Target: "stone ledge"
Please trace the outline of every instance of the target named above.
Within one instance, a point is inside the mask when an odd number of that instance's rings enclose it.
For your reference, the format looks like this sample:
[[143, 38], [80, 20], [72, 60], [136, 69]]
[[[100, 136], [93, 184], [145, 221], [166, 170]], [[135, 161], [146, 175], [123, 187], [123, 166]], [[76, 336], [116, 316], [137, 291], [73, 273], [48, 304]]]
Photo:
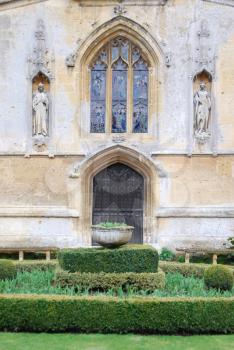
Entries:
[[159, 208], [156, 212], [156, 217], [161, 218], [167, 218], [178, 217], [191, 218], [195, 217], [202, 218], [234, 218], [234, 207], [192, 207], [188, 208], [184, 207], [169, 207], [167, 208]]
[[24, 3], [23, 2], [27, 4], [38, 2], [49, 1], [47, 0], [0, 0], [0, 5], [10, 3], [15, 3], [20, 2]]
[[216, 4], [229, 6], [234, 7], [234, 0], [202, 0], [202, 1], [214, 3]]
[[8, 9], [15, 8], [23, 6], [26, 6], [41, 2], [50, 1], [48, 0], [0, 0], [0, 11], [3, 10]]
[[65, 208], [67, 207], [51, 206], [46, 207], [44, 206], [31, 206], [33, 207], [25, 206], [26, 207], [21, 206], [17, 207], [10, 206], [8, 207], [0, 207], [0, 217], [38, 217], [43, 218], [41, 217], [50, 218], [79, 218], [79, 214], [77, 210], [73, 209]]

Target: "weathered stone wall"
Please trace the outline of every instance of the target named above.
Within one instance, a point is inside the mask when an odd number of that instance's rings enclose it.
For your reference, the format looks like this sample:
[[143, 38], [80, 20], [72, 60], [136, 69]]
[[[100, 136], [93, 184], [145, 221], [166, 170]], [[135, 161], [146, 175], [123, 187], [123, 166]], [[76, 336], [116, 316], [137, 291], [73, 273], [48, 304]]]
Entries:
[[[70, 178], [73, 167], [116, 144], [111, 134], [99, 135], [89, 134], [89, 106], [87, 81], [84, 72], [84, 56], [89, 49], [95, 50], [99, 35], [103, 36], [108, 29], [111, 34], [118, 25], [146, 40], [157, 58], [156, 85], [151, 95], [156, 107], [150, 115], [150, 129], [148, 135], [126, 134], [121, 144], [128, 149], [133, 149], [139, 153], [139, 163], [145, 154], [156, 166], [152, 181], [156, 198], [151, 209], [152, 215], [144, 220], [152, 221], [151, 232], [146, 238], [152, 242], [175, 247], [194, 239], [220, 243], [232, 234], [234, 215], [234, 39], [234, 7], [230, 1], [174, 0], [123, 1], [123, 14], [115, 13], [114, 9], [119, 3], [115, 1], [67, 0], [19, 1], [0, 1], [0, 224], [0, 245], [51, 245], [66, 246], [90, 243], [89, 214], [82, 211], [83, 201], [92, 195], [82, 188], [82, 170], [76, 178]], [[33, 148], [31, 124], [32, 113], [31, 108], [32, 94], [28, 58], [32, 53], [35, 45], [35, 32], [38, 19], [43, 19], [45, 26], [46, 42], [50, 55], [55, 57], [50, 92], [50, 133], [47, 148]], [[207, 20], [209, 34], [205, 39], [204, 59], [208, 58], [205, 68], [210, 70], [212, 77], [212, 92], [211, 138], [203, 144], [196, 142], [193, 131], [193, 76], [199, 72], [199, 66], [196, 61], [199, 45], [198, 34], [203, 20]], [[74, 52], [76, 56], [74, 67], [66, 67], [66, 58]]]

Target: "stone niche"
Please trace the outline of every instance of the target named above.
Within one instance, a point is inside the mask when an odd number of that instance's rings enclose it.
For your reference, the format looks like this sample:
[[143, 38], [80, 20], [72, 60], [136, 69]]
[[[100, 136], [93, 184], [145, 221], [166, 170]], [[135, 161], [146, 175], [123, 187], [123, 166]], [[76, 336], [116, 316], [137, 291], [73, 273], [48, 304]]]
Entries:
[[205, 70], [203, 70], [203, 71], [195, 75], [193, 81], [193, 87], [194, 95], [199, 89], [200, 83], [203, 82], [206, 84], [207, 91], [211, 94], [212, 81], [212, 77], [210, 73], [209, 73]]
[[[51, 129], [52, 107], [52, 97], [54, 74], [54, 55], [50, 52], [46, 45], [46, 40], [45, 25], [43, 20], [39, 19], [36, 25], [36, 29], [34, 33], [35, 40], [34, 47], [28, 58], [28, 81], [30, 104], [30, 119], [29, 126], [30, 134], [29, 146], [27, 152], [28, 155], [31, 151], [42, 152], [48, 151], [52, 128]], [[30, 142], [32, 137], [32, 143]]]
[[[41, 72], [37, 72], [39, 73], [32, 79], [32, 133], [34, 144], [35, 150], [42, 152], [47, 150], [47, 145], [50, 134], [49, 129], [50, 131], [50, 97], [49, 99], [50, 91], [50, 79], [46, 75]], [[44, 92], [40, 93], [40, 88], [41, 86]], [[41, 98], [44, 100], [40, 102]]]
[[39, 72], [32, 80], [32, 92], [33, 94], [37, 91], [38, 87], [38, 86], [41, 82], [44, 86], [45, 90], [49, 95], [50, 89], [50, 81], [48, 77], [43, 74], [44, 73]]
[[210, 73], [204, 70], [194, 76], [193, 82], [194, 110], [194, 134], [196, 141], [200, 144], [204, 144], [211, 138], [212, 108], [212, 101], [211, 97], [212, 91], [212, 77]]

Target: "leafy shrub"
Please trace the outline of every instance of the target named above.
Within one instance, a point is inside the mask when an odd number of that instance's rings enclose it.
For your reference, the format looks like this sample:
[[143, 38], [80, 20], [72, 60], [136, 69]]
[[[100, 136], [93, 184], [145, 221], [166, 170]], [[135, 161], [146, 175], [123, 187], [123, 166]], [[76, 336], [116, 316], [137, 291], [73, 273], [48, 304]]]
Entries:
[[150, 297], [146, 298], [140, 297], [129, 298], [101, 297], [96, 296], [88, 297], [48, 296], [10, 295], [0, 295], [0, 331], [15, 331], [54, 332], [74, 331], [78, 332], [127, 333], [164, 333], [174, 334], [181, 333], [221, 333], [234, 332], [234, 298], [155, 298]]
[[55, 280], [57, 286], [66, 287], [77, 287], [81, 290], [98, 291], [107, 291], [111, 289], [116, 290], [120, 288], [125, 291], [129, 288], [136, 290], [144, 290], [152, 293], [156, 289], [160, 289], [164, 288], [165, 284], [165, 276], [164, 272], [160, 271], [156, 273], [110, 273], [70, 273], [63, 271], [59, 271], [56, 275]]
[[204, 277], [204, 281], [207, 288], [213, 288], [221, 290], [231, 290], [233, 286], [233, 272], [227, 267], [220, 265], [216, 265], [208, 268], [205, 272]]
[[194, 276], [199, 278], [203, 278], [206, 270], [211, 265], [204, 264], [200, 264], [190, 263], [188, 264], [176, 262], [172, 262], [160, 261], [159, 263], [159, 267], [166, 273], [179, 273], [183, 275], [184, 276]]
[[16, 268], [12, 261], [8, 260], [0, 260], [0, 280], [9, 279], [13, 279], [16, 275]]
[[234, 237], [230, 237], [229, 236], [228, 241], [233, 249], [234, 247]]
[[34, 270], [48, 271], [53, 271], [58, 266], [58, 262], [56, 260], [54, 261], [50, 260], [50, 261], [43, 260], [39, 260], [29, 261], [23, 260], [25, 261], [18, 261], [14, 262], [17, 272], [21, 272], [25, 271], [30, 272]]
[[134, 272], [138, 273], [147, 272], [157, 272], [158, 268], [158, 253], [156, 249], [146, 245], [126, 245], [122, 247], [113, 249], [95, 248], [61, 249], [58, 254], [59, 263], [62, 269], [72, 272], [89, 272], [93, 273], [98, 272], [115, 273]]
[[178, 261], [180, 263], [184, 263], [185, 261], [185, 256], [183, 255], [179, 255], [178, 257], [177, 255], [176, 261]]
[[164, 249], [163, 247], [159, 256], [159, 260], [164, 261], [171, 261], [175, 259], [175, 254], [167, 248], [165, 246]]

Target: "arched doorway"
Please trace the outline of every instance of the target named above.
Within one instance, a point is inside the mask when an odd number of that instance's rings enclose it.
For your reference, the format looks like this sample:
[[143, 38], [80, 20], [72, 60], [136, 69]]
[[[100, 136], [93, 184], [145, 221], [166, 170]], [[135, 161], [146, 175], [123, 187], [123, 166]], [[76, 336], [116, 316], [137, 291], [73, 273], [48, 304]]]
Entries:
[[138, 243], [143, 243], [143, 222], [144, 200], [144, 180], [143, 176], [125, 164], [119, 163], [115, 163], [100, 171], [93, 179], [93, 204], [92, 223], [96, 224], [107, 221], [125, 223], [134, 227], [133, 237], [131, 242]]

